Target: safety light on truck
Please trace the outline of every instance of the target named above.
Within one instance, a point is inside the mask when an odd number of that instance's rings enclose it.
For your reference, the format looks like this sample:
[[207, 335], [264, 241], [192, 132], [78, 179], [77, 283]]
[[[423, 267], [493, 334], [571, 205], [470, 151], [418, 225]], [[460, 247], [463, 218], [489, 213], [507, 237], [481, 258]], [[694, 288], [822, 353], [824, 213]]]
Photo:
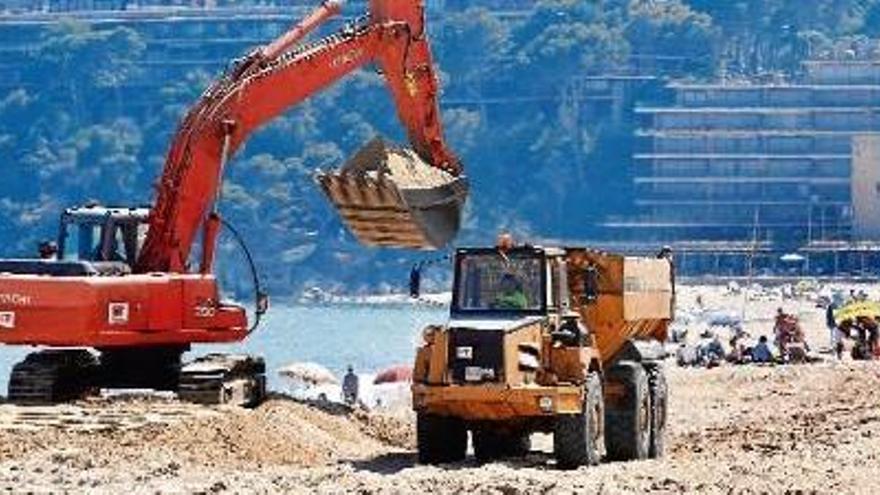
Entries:
[[518, 361], [519, 369], [523, 371], [537, 371], [540, 366], [540, 347], [532, 342], [527, 342], [519, 344], [518, 349]]
[[531, 371], [536, 370], [540, 367], [540, 363], [538, 357], [532, 354], [524, 352], [519, 352], [519, 368], [522, 370]]

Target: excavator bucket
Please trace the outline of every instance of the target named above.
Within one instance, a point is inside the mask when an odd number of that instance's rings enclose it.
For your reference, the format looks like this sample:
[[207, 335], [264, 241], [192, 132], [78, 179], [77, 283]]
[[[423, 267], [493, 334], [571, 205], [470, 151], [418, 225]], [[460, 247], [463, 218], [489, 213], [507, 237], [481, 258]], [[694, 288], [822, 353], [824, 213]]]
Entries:
[[437, 249], [446, 245], [459, 231], [461, 214], [468, 192], [467, 180], [426, 164], [413, 150], [389, 147], [380, 139], [376, 139], [363, 148], [336, 173], [318, 173], [317, 180], [325, 194], [338, 210], [344, 222], [360, 243], [364, 245], [418, 249]]

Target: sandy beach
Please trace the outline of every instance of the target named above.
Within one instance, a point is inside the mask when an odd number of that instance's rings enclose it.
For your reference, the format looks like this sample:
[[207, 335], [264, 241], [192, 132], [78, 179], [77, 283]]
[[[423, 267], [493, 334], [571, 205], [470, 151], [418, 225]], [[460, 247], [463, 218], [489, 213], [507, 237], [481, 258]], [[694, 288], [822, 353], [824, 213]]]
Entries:
[[[163, 396], [103, 398], [66, 406], [27, 408], [0, 404], [0, 488], [8, 491], [118, 493], [197, 493], [247, 492], [330, 493], [685, 493], [878, 493], [880, 487], [880, 368], [876, 362], [826, 361], [817, 364], [782, 366], [723, 366], [712, 370], [680, 368], [669, 362], [670, 411], [666, 458], [654, 461], [604, 464], [565, 473], [553, 467], [549, 437], [535, 436], [533, 452], [527, 458], [482, 465], [471, 459], [459, 464], [431, 467], [416, 465], [412, 413], [405, 409], [368, 413], [316, 407], [278, 395], [255, 410], [193, 406]], [[748, 302], [745, 327], [752, 334], [764, 333], [777, 306], [800, 315], [812, 346], [818, 349], [828, 341], [821, 311], [810, 294], [787, 298], [769, 292]], [[692, 313], [698, 294], [707, 310], [736, 310], [744, 295], [719, 287], [682, 287], [679, 304]]]

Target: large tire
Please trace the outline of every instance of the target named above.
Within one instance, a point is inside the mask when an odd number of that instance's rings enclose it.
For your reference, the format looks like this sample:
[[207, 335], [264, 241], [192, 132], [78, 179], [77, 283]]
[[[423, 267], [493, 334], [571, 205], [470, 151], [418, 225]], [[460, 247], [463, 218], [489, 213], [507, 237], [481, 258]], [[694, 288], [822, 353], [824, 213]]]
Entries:
[[520, 433], [520, 434], [509, 436], [506, 450], [508, 457], [522, 457], [527, 455], [530, 453], [532, 445], [531, 440], [531, 435], [528, 433]]
[[668, 387], [663, 367], [661, 363], [653, 362], [645, 365], [649, 376], [649, 387], [651, 399], [651, 411], [652, 415], [651, 428], [651, 437], [649, 449], [649, 457], [655, 459], [663, 457], [665, 450], [665, 433], [667, 421], [668, 403]]
[[557, 417], [554, 432], [554, 454], [558, 466], [563, 469], [574, 469], [581, 466], [598, 464], [601, 460], [604, 435], [604, 424], [605, 420], [604, 401], [601, 379], [598, 373], [593, 372], [588, 375], [585, 390], [585, 398], [582, 413], [573, 415], [561, 415]]
[[475, 457], [482, 462], [486, 462], [498, 459], [513, 457], [521, 457], [527, 455], [531, 448], [530, 434], [521, 432], [511, 432], [501, 431], [488, 427], [476, 429], [472, 433], [472, 437]]
[[625, 391], [625, 397], [612, 407], [606, 406], [605, 440], [609, 459], [617, 461], [640, 460], [649, 458], [651, 435], [651, 401], [648, 374], [639, 362], [622, 361], [608, 370], [607, 377], [609, 384], [613, 383], [623, 387]]
[[423, 464], [436, 464], [461, 461], [465, 458], [467, 446], [467, 431], [463, 422], [457, 418], [418, 413], [417, 418], [417, 435], [418, 461]]

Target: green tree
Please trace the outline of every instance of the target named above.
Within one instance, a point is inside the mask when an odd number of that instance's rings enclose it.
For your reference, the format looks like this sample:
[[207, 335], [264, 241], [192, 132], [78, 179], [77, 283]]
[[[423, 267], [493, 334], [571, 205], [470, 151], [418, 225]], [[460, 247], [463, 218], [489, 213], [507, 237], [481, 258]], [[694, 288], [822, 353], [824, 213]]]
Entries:
[[479, 94], [485, 81], [493, 76], [508, 50], [509, 25], [500, 20], [485, 8], [473, 7], [459, 13], [453, 13], [443, 24], [443, 28], [436, 37], [436, 58], [445, 75], [446, 90], [459, 94]]
[[[39, 74], [54, 74], [51, 78], [41, 81], [54, 98], [62, 97], [68, 101], [78, 121], [87, 118], [87, 111], [92, 108], [106, 90], [115, 90], [139, 73], [137, 62], [147, 46], [139, 34], [130, 28], [96, 29], [88, 23], [72, 20], [65, 20], [49, 26], [33, 56]], [[113, 93], [117, 98], [119, 93]]]
[[[718, 44], [718, 33], [709, 15], [695, 12], [687, 6], [677, 1], [665, 2], [634, 2], [629, 9], [625, 33], [633, 53], [650, 64], [652, 58], [674, 58], [681, 62], [674, 64], [674, 75], [704, 78], [713, 76], [717, 66], [716, 51]], [[665, 69], [662, 65], [652, 67], [655, 72], [660, 73]]]

